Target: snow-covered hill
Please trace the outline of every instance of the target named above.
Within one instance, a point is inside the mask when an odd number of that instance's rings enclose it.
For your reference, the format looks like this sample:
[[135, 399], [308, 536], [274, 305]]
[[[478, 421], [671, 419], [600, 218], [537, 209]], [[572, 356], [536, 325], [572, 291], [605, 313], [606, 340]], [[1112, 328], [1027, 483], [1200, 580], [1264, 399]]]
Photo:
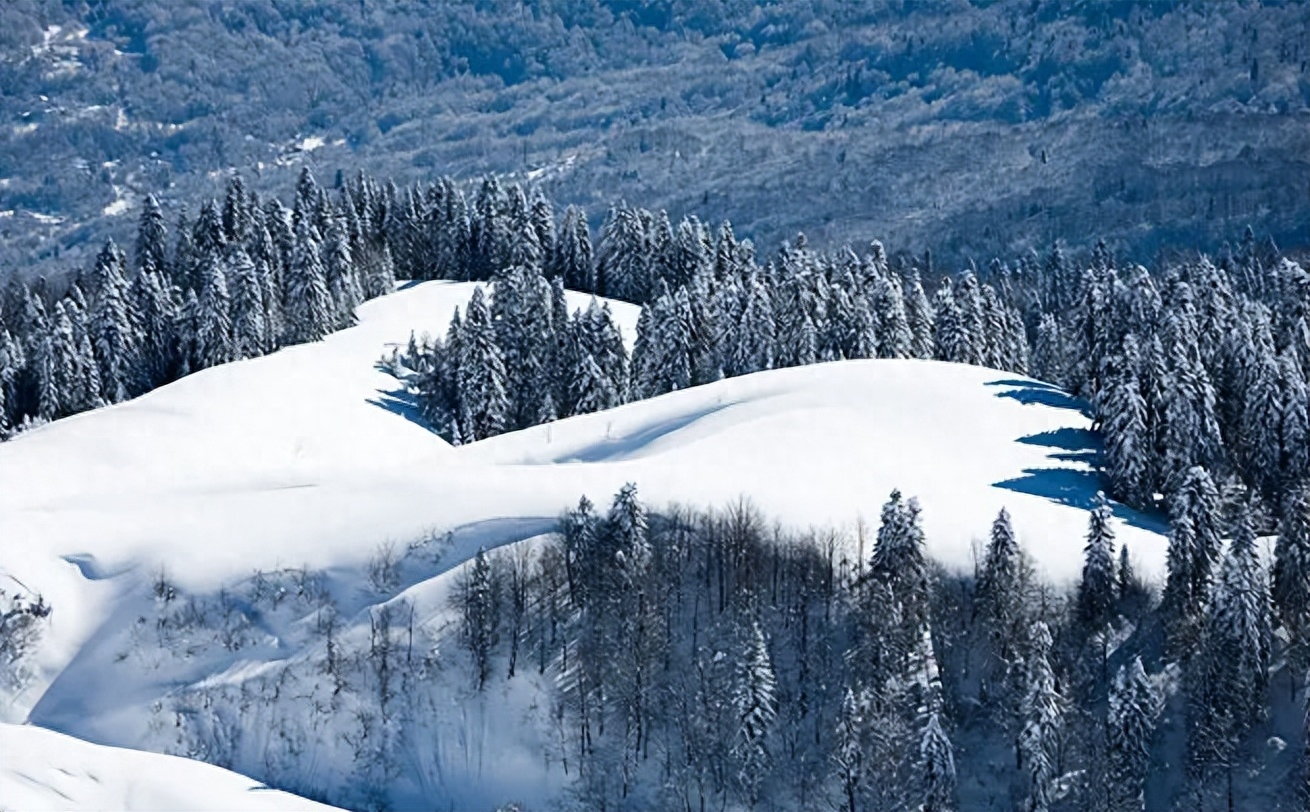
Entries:
[[[7, 702], [2, 713], [107, 743], [152, 747], [145, 711], [160, 697], [209, 677], [235, 686], [269, 662], [289, 661], [302, 653], [294, 619], [271, 617], [239, 652], [186, 654], [186, 663], [143, 666], [139, 631], [150, 611], [145, 586], [160, 577], [191, 595], [213, 595], [260, 572], [295, 566], [324, 574], [352, 626], [367, 636], [372, 609], [400, 595], [369, 596], [359, 587], [380, 545], [405, 546], [454, 531], [426, 568], [406, 568], [398, 585], [426, 623], [441, 615], [449, 573], [478, 549], [548, 533], [562, 509], [585, 493], [602, 502], [626, 481], [636, 481], [645, 502], [717, 506], [744, 495], [784, 523], [852, 528], [859, 519], [875, 525], [879, 507], [893, 487], [921, 498], [930, 553], [950, 566], [970, 568], [973, 549], [1002, 505], [1010, 510], [1021, 541], [1047, 576], [1062, 582], [1078, 577], [1088, 508], [1098, 486], [1090, 465], [1096, 446], [1080, 404], [1048, 385], [994, 370], [924, 361], [848, 361], [756, 374], [453, 448], [418, 423], [397, 383], [373, 365], [386, 350], [415, 332], [443, 333], [453, 309], [466, 303], [473, 286], [431, 281], [363, 305], [358, 327], [263, 358], [210, 369], [127, 403], [62, 420], [0, 446], [0, 576], [44, 597], [54, 609], [28, 685]], [[1127, 510], [1119, 510], [1115, 530], [1148, 576], [1162, 572], [1165, 544], [1156, 526]], [[499, 768], [448, 763], [440, 780], [471, 786], [519, 770], [507, 745]], [[533, 706], [530, 695], [507, 703], [494, 730], [513, 736], [516, 710]], [[630, 344], [638, 310], [615, 302], [615, 317]], [[470, 803], [490, 799], [456, 792], [445, 797]]]
[[84, 810], [88, 812], [121, 809], [172, 811], [182, 809], [233, 812], [237, 810], [331, 810], [327, 806], [263, 786], [249, 778], [210, 765], [176, 757], [90, 744], [58, 733], [29, 726], [0, 724], [0, 810]]

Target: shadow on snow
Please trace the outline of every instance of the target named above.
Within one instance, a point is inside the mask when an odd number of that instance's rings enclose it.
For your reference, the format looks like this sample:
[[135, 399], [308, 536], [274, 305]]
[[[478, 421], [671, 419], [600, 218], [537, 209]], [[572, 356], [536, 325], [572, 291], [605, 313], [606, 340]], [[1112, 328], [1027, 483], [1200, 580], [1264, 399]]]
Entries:
[[[1089, 429], [1066, 427], [1019, 438], [1017, 442], [1053, 450], [1047, 457], [1054, 462], [1078, 463], [1077, 467], [1058, 466], [1024, 469], [1024, 476], [993, 483], [994, 487], [1045, 498], [1063, 505], [1089, 511], [1095, 506], [1095, 498], [1102, 485], [1099, 475], [1102, 449], [1099, 434]], [[1029, 380], [1007, 379], [986, 382], [987, 386], [1010, 387], [996, 393], [997, 397], [1010, 398], [1024, 404], [1034, 403], [1077, 412], [1091, 418], [1090, 406], [1084, 401], [1074, 397], [1050, 384]], [[1114, 515], [1129, 525], [1154, 532], [1166, 532], [1166, 523], [1151, 515], [1139, 512], [1117, 503], [1111, 503]]]

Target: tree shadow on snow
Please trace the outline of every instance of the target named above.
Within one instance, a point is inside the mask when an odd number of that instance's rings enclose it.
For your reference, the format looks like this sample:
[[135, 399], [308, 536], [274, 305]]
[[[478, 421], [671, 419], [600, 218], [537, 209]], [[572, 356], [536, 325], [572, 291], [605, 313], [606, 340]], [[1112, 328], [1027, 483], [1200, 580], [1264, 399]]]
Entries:
[[[1064, 505], [1090, 511], [1095, 505], [1096, 494], [1104, 488], [1100, 476], [1102, 446], [1099, 434], [1089, 429], [1066, 427], [1019, 438], [1016, 442], [1051, 449], [1047, 457], [1054, 462], [1080, 463], [1079, 467], [1024, 468], [1024, 476], [993, 483], [994, 487], [1042, 497]], [[1011, 387], [997, 393], [996, 397], [1007, 397], [1025, 404], [1036, 403], [1057, 408], [1072, 410], [1091, 418], [1090, 405], [1052, 385], [1035, 381], [1014, 379], [991, 381], [985, 385]], [[1167, 524], [1157, 518], [1116, 503], [1111, 503], [1114, 515], [1129, 525], [1154, 532], [1166, 532]]]
[[422, 418], [415, 395], [403, 389], [389, 391], [377, 390], [378, 396], [374, 398], [368, 398], [367, 403], [402, 417], [411, 422], [435, 434], [435, 430], [427, 421]]
[[1010, 388], [997, 393], [997, 397], [1010, 398], [1024, 404], [1039, 404], [1055, 408], [1076, 410], [1089, 418], [1093, 416], [1088, 403], [1071, 395], [1054, 385], [1038, 381], [1017, 379], [1006, 379], [986, 382], [986, 386], [1002, 386]]

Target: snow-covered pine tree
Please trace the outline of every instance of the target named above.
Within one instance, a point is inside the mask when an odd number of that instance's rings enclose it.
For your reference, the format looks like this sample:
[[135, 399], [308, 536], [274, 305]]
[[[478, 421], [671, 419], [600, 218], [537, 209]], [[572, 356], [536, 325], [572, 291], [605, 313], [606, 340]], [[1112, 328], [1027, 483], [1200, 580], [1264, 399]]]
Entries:
[[264, 296], [255, 264], [239, 243], [233, 243], [228, 252], [226, 264], [230, 286], [233, 358], [252, 358], [263, 354], [268, 343]]
[[175, 376], [178, 368], [176, 326], [177, 308], [172, 289], [163, 273], [144, 266], [132, 283], [130, 296], [141, 330], [141, 344], [138, 355], [137, 391], [147, 391], [166, 382]]
[[1310, 479], [1310, 385], [1298, 367], [1295, 352], [1289, 347], [1285, 348], [1279, 358], [1279, 374], [1281, 413], [1278, 418], [1282, 451], [1279, 482], [1284, 489], [1294, 487], [1297, 482]]
[[340, 217], [334, 217], [330, 224], [324, 247], [324, 274], [332, 310], [332, 330], [352, 326], [357, 322], [356, 309], [364, 297], [350, 245], [349, 235]]
[[1149, 769], [1153, 737], [1160, 708], [1160, 699], [1152, 682], [1145, 672], [1141, 658], [1137, 655], [1131, 663], [1120, 667], [1109, 692], [1108, 719], [1108, 786], [1111, 812], [1141, 812], [1145, 808], [1144, 785]]
[[649, 265], [651, 242], [640, 212], [624, 203], [620, 203], [616, 208], [612, 209], [604, 226], [596, 258], [601, 291], [604, 295], [635, 303], [645, 303], [653, 292], [651, 272]]
[[1032, 374], [1038, 379], [1063, 386], [1066, 379], [1068, 362], [1062, 330], [1055, 316], [1049, 313], [1043, 313], [1040, 320], [1031, 359]]
[[763, 631], [758, 621], [753, 621], [749, 627], [746, 649], [740, 663], [734, 699], [738, 728], [734, 750], [739, 766], [737, 777], [751, 809], [758, 803], [763, 778], [769, 773], [770, 756], [767, 741], [770, 729], [777, 715], [776, 680]]
[[470, 299], [459, 341], [459, 416], [461, 427], [469, 441], [480, 440], [503, 432], [509, 424], [511, 404], [506, 389], [506, 374], [501, 352], [496, 342], [495, 332], [482, 288], [478, 286]]
[[1142, 397], [1138, 377], [1139, 357], [1136, 337], [1130, 333], [1125, 336], [1119, 353], [1108, 366], [1108, 374], [1097, 393], [1095, 400], [1104, 438], [1105, 466], [1113, 493], [1128, 504], [1141, 508], [1150, 507], [1152, 500], [1148, 465], [1151, 446], [1146, 423], [1147, 417], [1145, 401]]
[[553, 275], [562, 277], [564, 286], [570, 289], [591, 292], [597, 291], [592, 247], [585, 212], [578, 207], [570, 206], [566, 211], [556, 242], [557, 248], [553, 265]]
[[920, 737], [918, 767], [918, 793], [922, 799], [920, 809], [924, 812], [948, 812], [953, 808], [956, 783], [956, 774], [953, 745], [942, 726], [938, 711], [932, 710], [927, 713]]
[[[1201, 649], [1193, 664], [1188, 696], [1194, 708], [1189, 715], [1188, 745], [1191, 762], [1203, 778], [1208, 768], [1235, 769], [1240, 761], [1239, 748], [1248, 730], [1261, 716], [1268, 673], [1270, 613], [1267, 579], [1255, 548], [1255, 538], [1246, 510], [1239, 514], [1234, 536], [1223, 559], [1207, 606]], [[1231, 803], [1231, 781], [1228, 782]]]
[[975, 594], [975, 610], [988, 634], [991, 652], [996, 659], [996, 666], [987, 669], [995, 684], [989, 691], [989, 695], [1004, 697], [1014, 670], [1023, 660], [1023, 646], [1030, 576], [1027, 565], [1015, 536], [1008, 511], [1002, 508], [993, 523]]
[[332, 302], [328, 291], [318, 235], [308, 217], [301, 220], [295, 236], [293, 252], [285, 274], [285, 344], [295, 344], [320, 340], [331, 331], [333, 318]]
[[1287, 631], [1291, 640], [1302, 641], [1308, 650], [1301, 653], [1302, 658], [1310, 659], [1310, 632], [1310, 481], [1303, 481], [1288, 490], [1278, 530], [1278, 536], [1274, 551], [1272, 597], [1279, 621]]
[[1029, 634], [1027, 661], [1026, 689], [1020, 704], [1021, 730], [1016, 744], [1018, 761], [1026, 775], [1025, 810], [1029, 812], [1045, 812], [1049, 807], [1054, 782], [1059, 776], [1061, 734], [1064, 724], [1065, 702], [1059, 691], [1050, 662], [1052, 639], [1049, 629], [1043, 621], [1034, 621]]
[[41, 416], [49, 421], [77, 412], [81, 400], [77, 370], [78, 365], [72, 324], [62, 300], [55, 303], [51, 327], [48, 362], [49, 370], [42, 392]]
[[889, 607], [896, 621], [883, 644], [888, 650], [890, 671], [894, 674], [900, 674], [907, 659], [920, 643], [928, 621], [930, 586], [927, 562], [923, 550], [924, 536], [921, 524], [921, 510], [915, 497], [903, 502], [900, 491], [893, 491], [881, 511], [881, 521], [870, 562], [869, 578], [886, 585], [893, 607]]
[[934, 329], [935, 359], [963, 363], [968, 363], [973, 354], [972, 340], [954, 294], [954, 290], [949, 278], [945, 278], [934, 295], [932, 308]]
[[1077, 612], [1079, 621], [1087, 635], [1097, 633], [1113, 620], [1116, 603], [1116, 582], [1114, 564], [1114, 532], [1109, 523], [1113, 513], [1104, 494], [1098, 492], [1096, 505], [1090, 513], [1087, 541], [1084, 551], [1084, 563], [1082, 577], [1077, 590]]
[[128, 286], [124, 277], [121, 253], [110, 239], [97, 257], [93, 274], [92, 308], [90, 316], [90, 330], [94, 347], [100, 366], [102, 394], [111, 403], [125, 400], [130, 394], [136, 360], [138, 340], [129, 307]]
[[933, 319], [933, 310], [925, 293], [917, 270], [912, 272], [907, 284], [907, 292], [905, 298], [906, 319], [911, 335], [910, 353], [912, 358], [929, 359], [934, 357], [934, 343], [935, 327]]
[[167, 232], [162, 211], [154, 194], [148, 194], [144, 201], [138, 228], [136, 246], [136, 266], [139, 272], [146, 271], [164, 278], [167, 274]]
[[231, 306], [227, 283], [227, 270], [221, 255], [211, 254], [203, 257], [201, 261], [201, 281], [197, 299], [197, 310], [195, 314], [195, 360], [201, 369], [226, 363], [236, 357], [232, 331]]

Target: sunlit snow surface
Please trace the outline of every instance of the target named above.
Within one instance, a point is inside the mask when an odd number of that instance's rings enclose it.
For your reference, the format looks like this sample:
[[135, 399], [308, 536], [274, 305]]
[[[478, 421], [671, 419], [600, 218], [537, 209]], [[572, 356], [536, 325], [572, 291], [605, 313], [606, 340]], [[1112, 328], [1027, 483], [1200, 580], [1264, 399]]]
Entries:
[[0, 809], [30, 812], [46, 810], [85, 810], [91, 812], [114, 810], [212, 810], [216, 812], [237, 812], [241, 810], [332, 810], [330, 807], [266, 787], [246, 777], [213, 766], [186, 759], [91, 744], [61, 734], [29, 726], [0, 724]]
[[[112, 680], [55, 679], [103, 639], [127, 588], [161, 569], [187, 590], [213, 590], [260, 569], [294, 566], [345, 571], [361, 568], [382, 541], [403, 545], [433, 531], [481, 526], [513, 528], [512, 539], [550, 531], [559, 513], [585, 493], [603, 505], [625, 481], [635, 481], [647, 503], [720, 506], [746, 495], [769, 516], [795, 526], [828, 525], [849, 529], [861, 518], [872, 527], [893, 487], [922, 500], [929, 553], [950, 566], [968, 568], [998, 509], [1008, 507], [1021, 542], [1047, 576], [1066, 583], [1078, 577], [1088, 512], [1098, 484], [1092, 470], [1095, 442], [1079, 403], [1046, 384], [984, 368], [920, 361], [854, 361], [759, 373], [453, 448], [423, 426], [395, 380], [374, 367], [378, 357], [416, 331], [443, 334], [455, 307], [465, 305], [474, 286], [431, 281], [363, 305], [359, 325], [316, 343], [201, 372], [127, 403], [62, 420], [0, 446], [0, 574], [42, 594], [54, 610], [31, 686], [4, 706], [3, 716], [18, 722], [40, 701], [37, 721], [99, 731], [114, 727], [84, 715], [115, 706]], [[1115, 531], [1146, 575], [1162, 573], [1165, 543], [1157, 525], [1118, 507]], [[614, 302], [614, 313], [631, 347], [638, 308]], [[577, 293], [569, 305], [583, 308], [590, 298]]]

